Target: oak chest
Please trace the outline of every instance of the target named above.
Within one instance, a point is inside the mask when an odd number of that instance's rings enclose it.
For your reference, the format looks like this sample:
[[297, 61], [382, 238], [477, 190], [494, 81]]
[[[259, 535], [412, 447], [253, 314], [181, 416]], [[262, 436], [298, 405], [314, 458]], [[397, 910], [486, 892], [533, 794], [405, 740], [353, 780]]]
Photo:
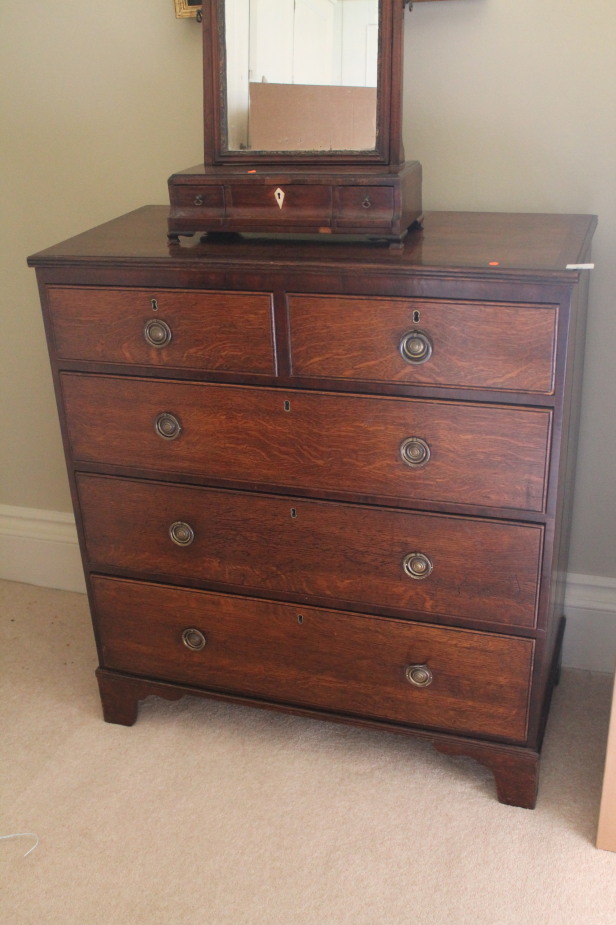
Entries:
[[30, 258], [37, 270], [100, 666], [97, 672], [105, 720], [133, 724], [139, 700], [153, 694], [172, 699], [190, 693], [427, 737], [441, 751], [471, 756], [493, 769], [500, 801], [532, 808], [536, 797], [540, 747], [558, 669], [582, 361], [588, 254], [595, 220], [588, 216], [434, 213], [396, 250], [382, 245], [247, 238], [168, 246], [165, 208], [146, 207]]

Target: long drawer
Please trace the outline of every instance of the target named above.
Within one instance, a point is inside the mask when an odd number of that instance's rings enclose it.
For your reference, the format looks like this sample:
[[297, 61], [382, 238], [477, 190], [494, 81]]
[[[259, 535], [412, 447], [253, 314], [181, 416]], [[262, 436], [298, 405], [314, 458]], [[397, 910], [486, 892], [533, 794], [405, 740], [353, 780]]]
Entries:
[[551, 394], [554, 388], [557, 306], [528, 304], [417, 299], [371, 298], [290, 294], [287, 298], [292, 370], [294, 376], [374, 382], [501, 390]]
[[113, 572], [180, 583], [210, 583], [245, 592], [302, 596], [315, 602], [333, 601], [335, 606], [387, 608], [399, 614], [417, 613], [499, 625], [531, 627], [535, 624], [543, 529], [537, 525], [410, 512], [394, 509], [328, 502], [82, 474], [77, 479], [89, 566], [95, 572]]
[[467, 403], [352, 395], [72, 374], [61, 376], [69, 437], [74, 459], [172, 475], [176, 473], [266, 485], [392, 498], [403, 504], [417, 500], [541, 511], [544, 506], [551, 417], [550, 410]]
[[135, 364], [164, 368], [185, 368], [226, 372], [240, 372], [271, 375], [276, 371], [273, 328], [273, 303], [271, 294], [263, 293], [161, 289], [70, 287], [49, 286], [47, 290], [47, 301], [54, 345], [60, 360], [84, 360], [124, 365]]
[[135, 582], [95, 577], [92, 584], [105, 668], [278, 702], [470, 734], [499, 737], [522, 742], [526, 736], [527, 696], [533, 657], [533, 640], [394, 620]]

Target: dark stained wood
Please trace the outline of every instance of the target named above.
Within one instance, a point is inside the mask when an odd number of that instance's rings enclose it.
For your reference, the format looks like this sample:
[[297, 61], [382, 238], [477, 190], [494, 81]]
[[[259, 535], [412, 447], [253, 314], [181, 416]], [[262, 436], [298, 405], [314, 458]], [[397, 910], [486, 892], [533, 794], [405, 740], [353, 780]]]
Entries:
[[[337, 298], [291, 294], [287, 297], [292, 375], [301, 378], [342, 378], [364, 383], [387, 382], [514, 391], [553, 393], [557, 310], [555, 306], [414, 299]], [[432, 346], [431, 356], [425, 362], [414, 364], [404, 360], [401, 351], [402, 338], [415, 330], [425, 334]]]
[[[574, 265], [588, 262], [594, 217], [432, 213], [398, 251], [364, 243], [250, 236], [170, 247], [165, 243], [167, 209], [148, 206], [29, 258], [37, 272], [101, 666], [98, 675], [105, 717], [112, 722], [133, 723], [139, 699], [154, 694], [172, 699], [191, 694], [424, 737], [449, 754], [470, 756], [492, 768], [502, 802], [534, 806], [541, 742], [558, 668], [583, 352], [587, 273]], [[226, 644], [216, 651], [214, 674], [205, 678], [176, 641], [185, 614], [209, 620]], [[399, 674], [418, 645], [440, 670], [432, 685], [409, 701]], [[414, 326], [426, 328], [434, 349], [427, 364], [400, 369], [399, 337]], [[426, 438], [432, 457], [422, 469], [406, 468], [399, 457], [401, 435]], [[143, 326], [152, 313], [171, 324], [172, 342], [159, 350], [143, 343]], [[403, 571], [404, 556], [412, 552], [429, 556], [433, 567], [427, 579], [415, 580]], [[182, 429], [178, 440], [163, 441], [153, 427], [160, 412], [176, 413]], [[193, 525], [195, 541], [182, 549], [170, 541], [169, 526], [177, 520]], [[283, 678], [277, 695], [269, 673]]]
[[[102, 639], [103, 662], [106, 668], [203, 687], [228, 690], [260, 698], [429, 727], [448, 727], [453, 731], [523, 742], [526, 734], [527, 694], [533, 651], [531, 640], [346, 613], [95, 577], [93, 585]], [[418, 664], [427, 664], [434, 678], [426, 688], [415, 687], [405, 678], [405, 668]], [[197, 628], [207, 641], [200, 651], [189, 650], [182, 640], [183, 630]]]
[[177, 700], [181, 698], [184, 692], [170, 685], [161, 686], [148, 684], [138, 680], [117, 675], [99, 668], [96, 673], [103, 712], [103, 717], [106, 722], [128, 726], [132, 726], [136, 721], [138, 713], [138, 703], [151, 694], [155, 694], [168, 700]]
[[[226, 386], [63, 374], [62, 391], [69, 422], [69, 435], [74, 459], [165, 473], [199, 474], [204, 478], [223, 479], [231, 474], [236, 482], [311, 489], [317, 492], [386, 497], [407, 505], [416, 500], [452, 502], [480, 507], [543, 510], [551, 415], [550, 410], [402, 399]], [[416, 469], [402, 461], [401, 448], [405, 440], [412, 437], [424, 439], [432, 454], [425, 465]], [[160, 438], [155, 429], [155, 419], [160, 412], [173, 412], [182, 428], [178, 438], [171, 441]]]
[[[274, 374], [276, 369], [273, 336], [273, 307], [271, 294], [262, 293], [201, 292], [190, 290], [65, 287], [52, 287], [48, 290], [49, 310], [55, 348], [59, 358], [99, 361], [123, 365], [139, 364], [157, 367], [263, 373]], [[169, 345], [155, 348], [145, 340], [144, 327], [148, 321], [164, 321], [172, 333]]]
[[231, 228], [236, 222], [245, 223], [246, 227], [267, 229], [286, 228], [307, 225], [316, 228], [323, 225], [331, 226], [332, 204], [332, 191], [328, 185], [292, 184], [286, 189], [283, 207], [280, 207], [276, 198], [279, 183], [266, 181], [262, 183], [236, 183], [228, 186], [226, 212]]
[[[228, 232], [311, 233], [317, 235], [357, 234], [399, 239], [405, 236], [408, 228], [422, 217], [421, 164], [413, 161], [396, 167], [332, 168], [323, 169], [293, 166], [256, 168], [248, 172], [242, 168], [199, 165], [173, 174], [168, 181], [170, 204], [168, 231], [172, 237], [207, 232]], [[284, 192], [282, 208], [276, 195], [279, 188]]]
[[578, 270], [566, 270], [567, 265], [585, 261], [597, 220], [593, 215], [575, 215], [450, 212], [426, 212], [421, 229], [410, 232], [401, 251], [365, 243], [289, 239], [272, 241], [262, 234], [234, 241], [209, 239], [202, 243], [190, 242], [180, 247], [169, 247], [166, 237], [167, 206], [145, 206], [29, 257], [29, 266], [90, 269], [109, 267], [118, 286], [120, 273], [139, 268], [148, 271], [149, 278], [167, 267], [174, 272], [175, 285], [180, 288], [189, 280], [195, 288], [212, 288], [206, 282], [215, 269], [248, 268], [253, 276], [259, 265], [270, 281], [279, 270], [291, 271], [296, 284], [290, 291], [297, 292], [297, 283], [309, 271], [332, 274], [329, 291], [339, 292], [336, 280], [343, 277], [346, 293], [361, 295], [372, 272], [380, 274], [380, 289], [384, 290], [391, 275], [403, 277], [407, 285], [415, 280], [437, 276], [441, 290], [446, 279], [453, 279], [459, 290], [464, 279], [473, 279], [476, 292], [504, 281], [517, 282], [510, 290], [506, 300], [530, 302], [523, 285], [528, 279], [543, 283], [536, 296], [552, 281], [575, 287], [583, 274]]
[[[164, 576], [177, 583], [194, 581], [231, 587], [240, 592], [276, 592], [302, 599], [328, 599], [340, 606], [369, 605], [405, 613], [450, 614], [459, 620], [486, 621], [531, 628], [535, 624], [537, 585], [543, 533], [540, 527], [509, 522], [415, 514], [407, 511], [165, 484], [80, 474], [78, 484], [88, 557], [94, 571], [119, 571], [153, 579]], [[434, 568], [428, 578], [414, 579], [405, 574], [402, 560], [411, 552], [421, 552], [432, 560]], [[191, 546], [179, 547], [169, 539], [170, 525], [179, 521], [189, 523], [196, 536]]]
[[527, 809], [534, 809], [536, 805], [539, 776], [540, 757], [538, 753], [529, 749], [525, 753], [519, 750], [509, 752], [475, 744], [434, 739], [433, 744], [438, 751], [448, 755], [470, 757], [489, 768], [494, 776], [499, 802]]

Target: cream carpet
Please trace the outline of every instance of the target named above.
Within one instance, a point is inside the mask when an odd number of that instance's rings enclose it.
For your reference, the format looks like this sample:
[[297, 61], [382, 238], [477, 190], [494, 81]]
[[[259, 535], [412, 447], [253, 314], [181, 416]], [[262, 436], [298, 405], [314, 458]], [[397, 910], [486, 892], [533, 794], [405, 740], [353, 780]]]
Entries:
[[616, 854], [594, 848], [612, 680], [605, 676], [567, 670], [556, 693], [544, 749], [538, 807], [534, 812], [497, 804], [491, 774], [473, 761], [441, 756], [424, 743], [395, 736], [188, 698], [172, 704], [151, 698], [141, 706], [138, 723], [130, 729], [102, 722], [94, 673], [96, 659], [84, 596], [0, 581], [2, 684], [1, 700], [2, 799], [0, 834], [35, 832], [41, 841], [26, 858], [32, 839], [0, 840], [0, 922], [4, 925], [296, 925], [521, 925], [616, 924]]

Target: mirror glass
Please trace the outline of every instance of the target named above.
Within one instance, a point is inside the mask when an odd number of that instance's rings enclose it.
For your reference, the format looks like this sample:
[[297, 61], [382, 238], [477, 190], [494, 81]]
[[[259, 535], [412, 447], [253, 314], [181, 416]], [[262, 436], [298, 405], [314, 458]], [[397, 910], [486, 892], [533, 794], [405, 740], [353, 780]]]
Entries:
[[227, 151], [370, 151], [376, 148], [376, 138], [379, 0], [225, 0], [226, 112]]

